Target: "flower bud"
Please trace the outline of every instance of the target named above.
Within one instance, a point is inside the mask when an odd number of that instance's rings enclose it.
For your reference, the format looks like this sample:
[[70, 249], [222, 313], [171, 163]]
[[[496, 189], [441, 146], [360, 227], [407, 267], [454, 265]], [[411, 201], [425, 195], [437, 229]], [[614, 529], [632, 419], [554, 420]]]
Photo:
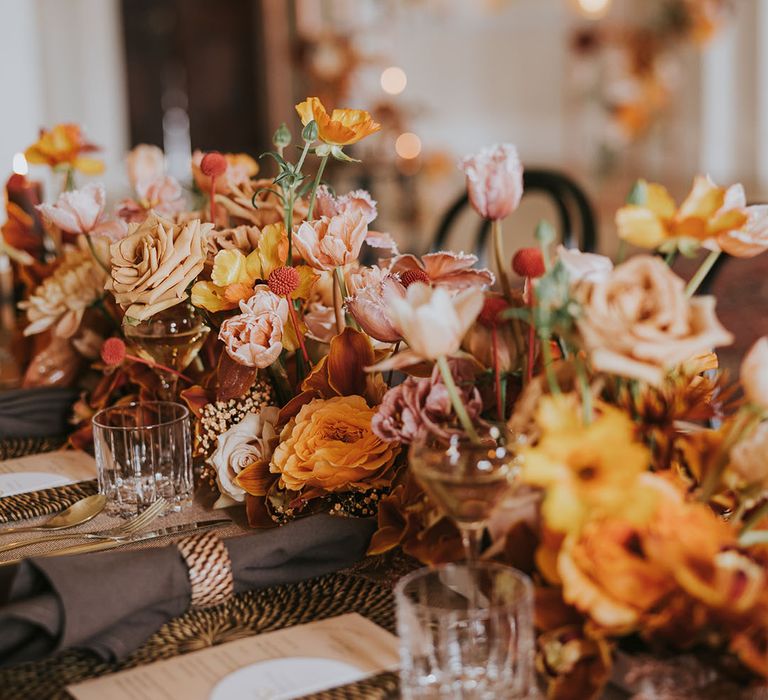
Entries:
[[313, 119], [306, 124], [302, 131], [302, 139], [306, 142], [310, 143], [315, 141], [318, 137], [319, 132], [317, 122]]
[[200, 168], [203, 174], [209, 177], [218, 177], [222, 175], [226, 172], [228, 166], [226, 158], [220, 153], [216, 151], [212, 151], [205, 154], [202, 159], [200, 164]]
[[275, 147], [281, 150], [291, 144], [292, 137], [291, 133], [284, 121], [275, 132], [273, 136], [272, 142]]
[[109, 366], [116, 366], [122, 363], [126, 355], [126, 347], [123, 340], [117, 337], [107, 338], [103, 344], [100, 352], [103, 362]]

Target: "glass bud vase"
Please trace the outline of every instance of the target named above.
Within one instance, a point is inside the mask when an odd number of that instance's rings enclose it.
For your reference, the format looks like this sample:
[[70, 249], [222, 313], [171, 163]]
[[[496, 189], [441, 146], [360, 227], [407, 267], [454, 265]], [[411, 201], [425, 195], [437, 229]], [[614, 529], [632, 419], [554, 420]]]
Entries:
[[[150, 318], [135, 325], [124, 323], [123, 330], [126, 340], [130, 342], [139, 356], [148, 361], [183, 373], [197, 356], [210, 330], [202, 314], [190, 302], [183, 302], [158, 313]], [[161, 400], [172, 401], [177, 399], [178, 375], [157, 366], [153, 367], [161, 382], [157, 397]]]

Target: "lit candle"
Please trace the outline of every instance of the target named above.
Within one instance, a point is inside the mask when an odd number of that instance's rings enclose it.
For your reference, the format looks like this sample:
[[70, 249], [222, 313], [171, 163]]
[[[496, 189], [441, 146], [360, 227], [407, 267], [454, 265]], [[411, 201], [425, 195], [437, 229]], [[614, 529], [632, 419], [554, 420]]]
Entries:
[[[32, 225], [27, 235], [20, 240], [15, 242], [15, 246], [30, 253], [41, 260], [45, 257], [45, 252], [49, 242], [36, 206], [42, 202], [42, 186], [40, 182], [28, 179], [28, 166], [24, 153], [16, 153], [13, 158], [13, 173], [6, 182], [6, 192], [9, 211], [8, 219], [19, 219], [18, 215], [14, 217], [10, 211], [12, 204], [32, 219]], [[7, 241], [13, 246], [14, 241]]]

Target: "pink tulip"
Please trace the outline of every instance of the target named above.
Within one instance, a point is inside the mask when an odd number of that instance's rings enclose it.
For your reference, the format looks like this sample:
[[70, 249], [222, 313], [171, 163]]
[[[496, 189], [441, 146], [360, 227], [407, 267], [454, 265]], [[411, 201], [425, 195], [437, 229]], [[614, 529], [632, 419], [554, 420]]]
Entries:
[[102, 217], [104, 210], [106, 198], [104, 186], [100, 184], [89, 184], [81, 189], [62, 193], [54, 205], [42, 204], [37, 207], [46, 219], [63, 231], [74, 234], [89, 234], [94, 232]]
[[376, 340], [388, 343], [394, 343], [403, 339], [390, 313], [389, 306], [385, 298], [390, 295], [404, 299], [406, 292], [404, 286], [392, 275], [377, 267], [364, 269], [349, 276], [348, 287], [351, 295], [346, 301], [347, 310], [355, 319], [363, 331]]
[[459, 165], [466, 175], [466, 183], [471, 204], [482, 218], [493, 220], [504, 219], [518, 208], [523, 192], [523, 168], [514, 144], [497, 144], [493, 146], [485, 148], [475, 155], [464, 158]]
[[325, 217], [309, 222], [303, 222], [293, 234], [293, 246], [309, 266], [318, 270], [331, 270], [356, 260], [367, 233], [367, 223], [362, 213], [353, 214], [341, 214], [330, 218]]

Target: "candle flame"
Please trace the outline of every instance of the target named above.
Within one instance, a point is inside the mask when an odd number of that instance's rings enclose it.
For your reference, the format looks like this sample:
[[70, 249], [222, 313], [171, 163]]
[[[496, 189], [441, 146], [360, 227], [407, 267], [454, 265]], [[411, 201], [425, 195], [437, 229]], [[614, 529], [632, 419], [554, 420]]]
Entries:
[[24, 154], [19, 152], [13, 155], [13, 163], [12, 168], [13, 172], [19, 175], [26, 176], [29, 171], [28, 163]]

